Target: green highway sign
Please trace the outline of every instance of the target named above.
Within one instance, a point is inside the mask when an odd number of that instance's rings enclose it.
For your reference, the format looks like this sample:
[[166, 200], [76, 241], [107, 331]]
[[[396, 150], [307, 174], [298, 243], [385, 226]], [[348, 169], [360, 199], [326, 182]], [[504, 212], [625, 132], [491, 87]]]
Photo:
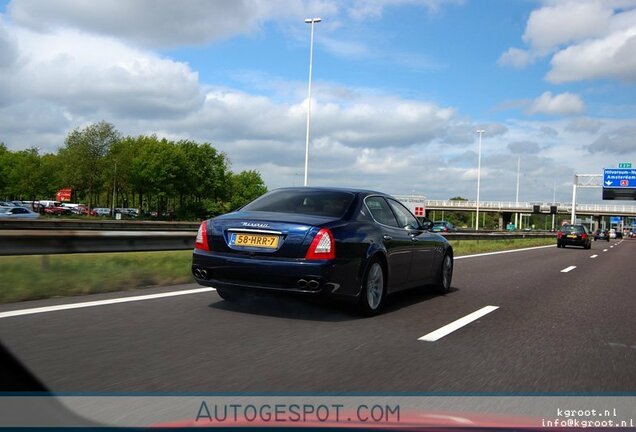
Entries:
[[618, 166], [618, 168], [632, 168], [632, 163], [619, 163]]

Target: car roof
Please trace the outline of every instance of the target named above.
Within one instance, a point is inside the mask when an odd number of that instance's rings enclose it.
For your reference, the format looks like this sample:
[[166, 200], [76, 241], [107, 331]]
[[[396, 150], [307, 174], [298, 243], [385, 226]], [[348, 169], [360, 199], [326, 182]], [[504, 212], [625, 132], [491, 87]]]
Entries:
[[361, 189], [357, 188], [335, 187], [315, 187], [287, 187], [275, 189], [269, 192], [284, 190], [297, 191], [321, 191], [342, 192], [358, 194], [369, 195], [377, 195], [392, 196], [389, 194], [373, 190]]

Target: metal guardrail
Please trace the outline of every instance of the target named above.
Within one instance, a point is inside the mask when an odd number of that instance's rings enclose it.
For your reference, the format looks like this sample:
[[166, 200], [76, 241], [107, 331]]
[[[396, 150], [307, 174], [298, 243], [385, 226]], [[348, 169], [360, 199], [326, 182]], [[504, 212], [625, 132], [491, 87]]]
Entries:
[[[160, 251], [165, 250], [188, 250], [193, 248], [196, 234], [195, 230], [187, 231], [174, 230], [170, 231], [149, 231], [115, 230], [106, 231], [92, 230], [84, 230], [33, 229], [29, 230], [0, 230], [0, 256], [65, 254], [82, 253], [117, 252]], [[553, 237], [555, 233], [537, 232], [460, 232], [456, 233], [443, 233], [448, 240], [486, 240]]]
[[36, 255], [111, 252], [158, 251], [167, 250], [184, 250], [193, 248], [196, 235], [196, 231], [126, 231], [121, 230], [111, 231], [102, 231], [90, 230], [80, 231], [58, 230], [0, 230], [0, 256], [19, 255]]
[[4, 220], [0, 219], [0, 230], [108, 230], [131, 231], [196, 231], [201, 222], [178, 222], [156, 221], [114, 220], [63, 219], [51, 218], [39, 218], [41, 219], [29, 220], [20, 219]]
[[544, 231], [538, 232], [531, 232], [519, 231], [517, 232], [491, 232], [487, 233], [481, 232], [467, 232], [443, 233], [443, 236], [450, 241], [455, 240], [501, 240], [514, 239], [537, 238], [556, 238], [556, 233]]

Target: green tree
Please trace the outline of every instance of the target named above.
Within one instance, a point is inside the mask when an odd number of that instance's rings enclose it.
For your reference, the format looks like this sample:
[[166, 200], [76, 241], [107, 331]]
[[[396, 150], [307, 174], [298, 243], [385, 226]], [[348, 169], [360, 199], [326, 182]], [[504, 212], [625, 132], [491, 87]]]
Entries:
[[41, 160], [37, 148], [31, 148], [29, 149], [10, 153], [3, 158], [6, 165], [3, 169], [6, 182], [5, 190], [5, 194], [14, 199], [27, 200], [35, 200], [44, 188], [44, 181], [42, 177], [42, 171]]
[[100, 192], [105, 188], [105, 171], [106, 167], [105, 160], [111, 146], [120, 140], [120, 134], [112, 124], [103, 121], [88, 126], [83, 129], [75, 129], [67, 136], [64, 147], [58, 152], [63, 164], [61, 180], [69, 187], [75, 189], [77, 199], [87, 199], [91, 206], [95, 203]]
[[4, 142], [0, 142], [0, 198], [4, 198], [6, 194], [6, 190], [8, 183], [7, 178], [7, 174], [9, 163], [10, 152], [8, 151], [6, 146]]
[[234, 210], [241, 207], [256, 198], [267, 192], [267, 188], [258, 172], [253, 170], [248, 170], [231, 176], [230, 185], [231, 183], [230, 210]]

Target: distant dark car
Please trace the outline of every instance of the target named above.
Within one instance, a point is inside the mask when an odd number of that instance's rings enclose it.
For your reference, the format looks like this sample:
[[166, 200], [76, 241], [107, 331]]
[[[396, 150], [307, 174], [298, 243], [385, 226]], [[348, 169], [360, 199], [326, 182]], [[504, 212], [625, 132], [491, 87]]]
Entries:
[[199, 228], [193, 253], [192, 272], [198, 283], [216, 288], [219, 296], [229, 301], [236, 300], [251, 292], [292, 293], [313, 296], [324, 296], [356, 302], [364, 315], [374, 315], [380, 311], [388, 294], [402, 290], [432, 284], [441, 293], [449, 292], [453, 270], [453, 249], [446, 239], [430, 231], [431, 221], [419, 222], [407, 208], [391, 196], [377, 192], [352, 189], [310, 188], [281, 188], [266, 194], [236, 211], [203, 222]]
[[93, 216], [109, 216], [111, 215], [111, 211], [110, 208], [93, 208], [90, 213], [92, 217]]
[[433, 224], [432, 231], [435, 232], [455, 232], [458, 230], [457, 229], [453, 223], [446, 221], [435, 221]]
[[17, 207], [19, 206], [11, 207], [6, 207], [2, 206], [4, 207], [0, 207], [0, 219], [35, 219], [39, 217], [39, 213], [34, 212], [24, 207]]
[[599, 229], [594, 232], [594, 233], [593, 237], [595, 241], [602, 240], [610, 241], [610, 236], [608, 231], [603, 229]]
[[584, 225], [574, 224], [576, 225], [564, 225], [557, 233], [557, 247], [565, 248], [568, 245], [582, 246], [585, 249], [591, 249], [591, 237], [587, 229]]

